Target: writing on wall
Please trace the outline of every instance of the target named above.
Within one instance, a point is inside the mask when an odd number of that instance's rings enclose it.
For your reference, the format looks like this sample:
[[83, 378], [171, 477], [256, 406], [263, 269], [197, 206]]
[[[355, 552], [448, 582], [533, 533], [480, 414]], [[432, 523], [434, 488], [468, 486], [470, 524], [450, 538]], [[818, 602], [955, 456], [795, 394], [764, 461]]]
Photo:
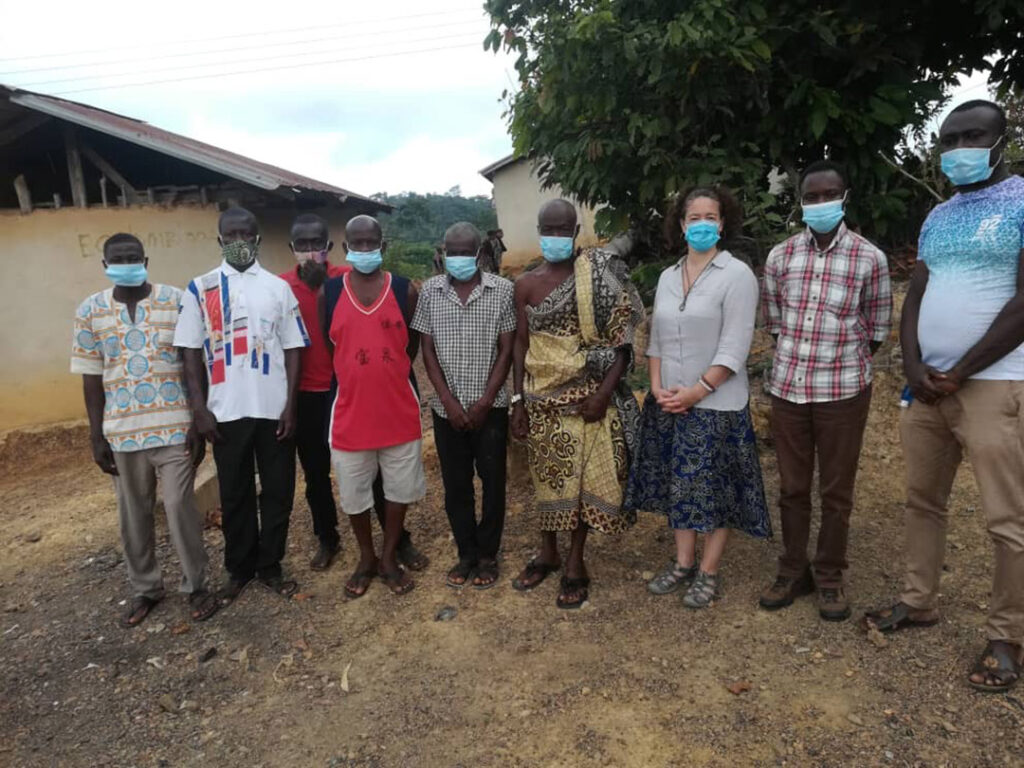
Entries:
[[[219, 247], [216, 242], [217, 234], [213, 231], [168, 231], [152, 231], [146, 232], [132, 231], [130, 232], [141, 240], [146, 251], [172, 250], [180, 248], [200, 248]], [[102, 258], [104, 243], [114, 232], [100, 234], [92, 233], [79, 233], [77, 237], [81, 258]]]

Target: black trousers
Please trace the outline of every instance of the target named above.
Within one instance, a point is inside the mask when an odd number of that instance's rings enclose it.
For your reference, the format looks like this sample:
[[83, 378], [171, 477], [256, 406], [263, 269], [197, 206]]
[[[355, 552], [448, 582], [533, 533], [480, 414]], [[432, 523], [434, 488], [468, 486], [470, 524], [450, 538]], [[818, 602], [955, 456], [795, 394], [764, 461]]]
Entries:
[[[454, 430], [449, 421], [433, 413], [434, 434], [445, 492], [446, 511], [457, 546], [460, 560], [476, 561], [481, 558], [493, 559], [497, 556], [505, 519], [508, 408], [492, 408], [480, 429], [469, 431]], [[477, 522], [474, 487], [474, 469], [481, 479], [483, 496], [481, 519]]]
[[[246, 418], [217, 424], [222, 440], [213, 447], [221, 497], [222, 529], [225, 541], [225, 568], [233, 579], [246, 580], [253, 577], [272, 578], [281, 574], [281, 561], [284, 555], [295, 484], [295, 445], [293, 441], [278, 441], [276, 435], [278, 420]], [[254, 470], [258, 467], [261, 489], [257, 500]]]
[[330, 420], [331, 402], [330, 392], [300, 392], [297, 397], [297, 425], [295, 441], [299, 461], [303, 469], [306, 485], [305, 496], [310, 508], [314, 533], [322, 544], [333, 547], [339, 543], [337, 511], [331, 484], [331, 458], [330, 449], [325, 439], [325, 424]]

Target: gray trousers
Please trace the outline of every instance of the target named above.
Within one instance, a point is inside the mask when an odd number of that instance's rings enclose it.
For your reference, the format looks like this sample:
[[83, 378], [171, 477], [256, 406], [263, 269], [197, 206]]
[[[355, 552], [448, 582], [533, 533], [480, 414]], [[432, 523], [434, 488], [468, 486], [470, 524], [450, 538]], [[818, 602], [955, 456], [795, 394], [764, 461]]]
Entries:
[[114, 452], [114, 458], [119, 474], [114, 480], [117, 497], [121, 536], [130, 584], [134, 595], [161, 598], [165, 592], [155, 549], [155, 509], [157, 477], [160, 481], [170, 537], [181, 562], [182, 576], [180, 591], [188, 593], [204, 588], [207, 557], [203, 540], [203, 523], [195, 501], [194, 490], [195, 471], [185, 446], [177, 445], [130, 452]]

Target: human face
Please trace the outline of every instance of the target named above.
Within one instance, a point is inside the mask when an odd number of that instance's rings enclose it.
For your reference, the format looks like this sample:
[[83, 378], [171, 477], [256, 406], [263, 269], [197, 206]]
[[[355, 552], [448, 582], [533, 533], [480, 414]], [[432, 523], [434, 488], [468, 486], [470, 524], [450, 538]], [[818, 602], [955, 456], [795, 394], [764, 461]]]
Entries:
[[713, 199], [705, 197], [698, 197], [688, 203], [684, 212], [681, 224], [681, 228], [684, 232], [689, 223], [701, 221], [710, 221], [718, 224], [720, 231], [722, 226], [721, 209], [719, 202]]
[[293, 252], [304, 253], [319, 251], [330, 250], [333, 244], [330, 240], [326, 228], [315, 222], [296, 224], [292, 229], [291, 236], [291, 247]]
[[126, 242], [120, 242], [104, 247], [104, 253], [103, 262], [105, 266], [120, 264], [131, 264], [140, 263], [148, 265], [148, 259], [144, 256], [144, 252], [142, 248], [138, 243], [128, 241]]
[[838, 173], [832, 170], [824, 170], [809, 174], [804, 178], [801, 189], [801, 203], [805, 205], [811, 205], [843, 199], [846, 192], [846, 186]]
[[346, 231], [346, 242], [347, 250], [362, 252], [374, 251], [378, 249], [384, 250], [384, 243], [379, 226], [371, 218], [351, 223]]
[[244, 241], [254, 245], [258, 242], [259, 236], [257, 223], [252, 217], [241, 215], [236, 215], [221, 220], [220, 226], [219, 240], [222, 246], [235, 242]]
[[447, 256], [471, 256], [476, 257], [478, 254], [479, 244], [471, 234], [465, 233], [455, 234], [445, 240], [445, 247], [444, 251]]
[[576, 238], [579, 230], [574, 209], [567, 206], [550, 206], [541, 211], [538, 222], [538, 231], [541, 236], [568, 237]]
[[940, 128], [938, 142], [940, 152], [961, 148], [991, 148], [1001, 137], [998, 114], [989, 107], [979, 106], [971, 109], [952, 113], [945, 119]]

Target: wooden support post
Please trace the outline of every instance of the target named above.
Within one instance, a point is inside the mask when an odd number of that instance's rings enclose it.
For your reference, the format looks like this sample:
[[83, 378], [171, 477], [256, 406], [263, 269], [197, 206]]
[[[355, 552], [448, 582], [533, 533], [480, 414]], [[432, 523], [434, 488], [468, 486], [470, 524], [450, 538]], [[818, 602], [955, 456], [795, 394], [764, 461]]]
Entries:
[[[120, 199], [120, 204], [122, 208], [127, 208], [129, 204], [129, 199], [130, 190], [126, 186], [122, 185], [120, 187], [121, 194]], [[134, 197], [133, 193], [131, 197]]]
[[112, 182], [120, 187], [126, 199], [124, 205], [134, 202], [135, 196], [133, 185], [105, 159], [101, 156], [90, 146], [83, 142], [80, 146], [81, 154]]
[[60, 193], [54, 193], [53, 197], [54, 205], [54, 209], [59, 210], [62, 206], [62, 199]]
[[20, 209], [23, 214], [28, 214], [32, 212], [32, 204], [31, 195], [26, 182], [24, 175], [17, 175], [13, 183], [15, 189], [19, 204]]
[[101, 197], [102, 204], [104, 208], [108, 208], [107, 184], [107, 180], [105, 176], [101, 175], [99, 182]]
[[207, 191], [205, 186], [201, 186], [199, 192], [201, 206], [205, 207], [208, 203], [208, 198]]
[[88, 205], [82, 164], [73, 126], [69, 124], [64, 126], [64, 139], [73, 204], [77, 207], [84, 208]]
[[152, 187], [147, 187], [147, 195], [148, 201], [150, 205], [155, 205], [156, 200], [155, 199], [155, 193]]

